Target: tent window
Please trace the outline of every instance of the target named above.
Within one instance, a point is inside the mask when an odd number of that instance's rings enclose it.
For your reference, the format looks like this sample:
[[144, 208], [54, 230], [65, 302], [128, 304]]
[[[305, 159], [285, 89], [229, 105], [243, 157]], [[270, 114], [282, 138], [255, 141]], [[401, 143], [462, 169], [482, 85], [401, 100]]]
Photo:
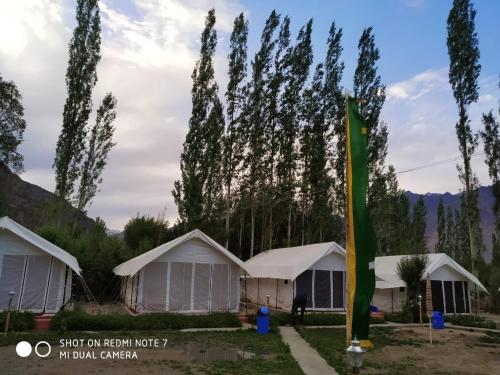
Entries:
[[210, 281], [210, 264], [200, 264], [195, 264], [194, 287], [194, 304], [193, 309], [200, 311], [209, 311], [209, 303]]
[[332, 271], [333, 283], [333, 308], [340, 309], [340, 308], [344, 308], [344, 272], [342, 271]]
[[465, 311], [466, 313], [470, 313], [470, 303], [469, 299], [468, 284], [467, 282], [463, 282], [465, 297]]
[[445, 297], [446, 313], [455, 313], [454, 303], [453, 294], [453, 286], [452, 281], [444, 281], [444, 291]]
[[463, 286], [463, 282], [461, 281], [454, 281], [453, 285], [454, 285], [455, 298], [456, 306], [456, 313], [463, 313], [465, 312], [464, 299]]
[[14, 255], [4, 255], [3, 258], [0, 282], [0, 310], [6, 310], [8, 306], [9, 296], [9, 291], [13, 289], [16, 293], [12, 300], [11, 308], [16, 309], [21, 292], [23, 275], [25, 266], [26, 256]]
[[29, 256], [25, 280], [25, 284], [20, 309], [23, 310], [43, 311], [45, 295], [46, 295], [47, 283], [50, 269], [51, 257], [47, 256]]
[[170, 268], [169, 297], [169, 310], [174, 311], [186, 311], [191, 310], [191, 294], [192, 268], [192, 263], [172, 262]]
[[314, 275], [314, 308], [331, 308], [331, 280], [330, 282], [331, 272], [329, 271], [319, 270], [315, 270]]
[[307, 296], [307, 303], [306, 307], [311, 309], [312, 305], [312, 301], [313, 271], [311, 270], [306, 270], [296, 278], [296, 296], [305, 293]]
[[140, 273], [143, 278], [143, 286], [142, 303], [146, 311], [165, 311], [166, 307], [167, 270], [167, 263], [163, 262], [153, 262], [146, 265], [143, 272]]
[[65, 283], [65, 264], [64, 264], [56, 259], [54, 259], [52, 263], [52, 268], [50, 276], [49, 286], [47, 295], [46, 304], [45, 308], [46, 312], [55, 312], [59, 309], [62, 304], [62, 300], [64, 291]]
[[240, 269], [238, 265], [232, 263], [231, 267], [230, 286], [230, 305], [229, 307], [230, 311], [238, 311], [239, 307], [239, 299], [240, 293], [239, 288], [240, 284], [239, 281]]
[[216, 311], [225, 311], [228, 309], [229, 299], [229, 264], [212, 264], [212, 280], [211, 303], [211, 310]]
[[433, 310], [435, 311], [439, 311], [444, 313], [444, 304], [442, 286], [442, 282], [439, 280], [431, 280], [432, 300]]

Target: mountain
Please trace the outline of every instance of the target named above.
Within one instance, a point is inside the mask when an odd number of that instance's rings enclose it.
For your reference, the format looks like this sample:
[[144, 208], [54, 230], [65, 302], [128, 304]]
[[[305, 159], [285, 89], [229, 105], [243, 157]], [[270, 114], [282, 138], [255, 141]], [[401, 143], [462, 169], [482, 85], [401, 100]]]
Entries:
[[[38, 186], [22, 180], [19, 176], [11, 172], [7, 167], [0, 163], [0, 217], [7, 216], [30, 229], [35, 230], [39, 227], [50, 223], [50, 210], [56, 198], [54, 194]], [[93, 228], [95, 224], [94, 220], [82, 214], [75, 208], [66, 202], [62, 203], [62, 222], [72, 222], [77, 216], [81, 226], [84, 230], [89, 230]]]
[[[461, 193], [453, 194], [447, 192], [443, 194], [435, 193], [427, 193], [423, 195], [425, 206], [427, 210], [427, 228], [426, 230], [428, 249], [433, 252], [437, 239], [437, 210], [441, 196], [445, 207], [451, 206], [456, 209], [460, 209]], [[479, 190], [478, 200], [481, 219], [481, 225], [484, 245], [486, 250], [484, 256], [488, 262], [491, 258], [491, 238], [494, 228], [495, 220], [492, 208], [494, 203], [494, 199], [491, 186], [481, 186]], [[406, 194], [412, 205], [416, 202], [420, 195], [407, 190]]]

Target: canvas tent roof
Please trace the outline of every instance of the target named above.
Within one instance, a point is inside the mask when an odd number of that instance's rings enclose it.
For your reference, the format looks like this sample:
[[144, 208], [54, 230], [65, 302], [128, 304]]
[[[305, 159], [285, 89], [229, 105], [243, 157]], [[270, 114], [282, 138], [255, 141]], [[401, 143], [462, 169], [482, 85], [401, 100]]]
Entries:
[[[397, 255], [393, 256], [375, 257], [375, 270], [377, 278], [376, 284], [376, 288], [380, 289], [404, 287], [405, 283], [400, 279], [397, 273], [397, 265], [404, 255]], [[480, 281], [474, 276], [446, 254], [439, 253], [437, 254], [428, 254], [428, 259], [429, 261], [423, 278], [424, 280], [427, 274], [432, 274], [434, 271], [443, 266], [448, 266], [465, 277], [468, 280], [474, 283], [482, 290], [486, 292], [487, 291]]]
[[252, 277], [261, 278], [271, 278], [293, 280], [323, 257], [335, 253], [345, 257], [345, 250], [335, 242], [327, 242], [287, 248], [272, 249], [261, 253], [246, 261], [245, 266], [247, 271]]
[[195, 238], [205, 242], [213, 247], [241, 267], [245, 268], [244, 263], [238, 258], [222, 246], [198, 229], [196, 229], [188, 233], [173, 240], [159, 246], [147, 252], [129, 260], [115, 267], [112, 272], [119, 276], [132, 276], [145, 266], [182, 243]]
[[48, 241], [21, 225], [5, 216], [5, 217], [0, 218], [0, 229], [9, 231], [56, 258], [69, 266], [74, 271], [81, 276], [81, 271], [77, 259], [69, 253]]

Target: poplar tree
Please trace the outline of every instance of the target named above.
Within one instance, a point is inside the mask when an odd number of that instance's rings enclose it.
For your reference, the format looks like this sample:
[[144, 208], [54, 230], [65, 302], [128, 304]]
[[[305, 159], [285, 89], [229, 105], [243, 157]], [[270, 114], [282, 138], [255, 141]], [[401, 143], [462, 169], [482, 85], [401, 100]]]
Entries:
[[411, 224], [411, 248], [413, 254], [422, 254], [427, 253], [426, 240], [426, 216], [427, 212], [425, 207], [424, 200], [421, 194], [418, 199], [413, 208], [413, 212]]
[[250, 207], [250, 219], [251, 223], [250, 244], [249, 254], [250, 258], [254, 255], [255, 243], [255, 233], [258, 197], [257, 194], [263, 186], [263, 179], [264, 179], [262, 167], [265, 154], [265, 115], [264, 106], [266, 102], [266, 87], [269, 80], [269, 73], [272, 66], [272, 55], [275, 44], [273, 39], [273, 35], [279, 24], [279, 15], [273, 10], [266, 22], [261, 37], [261, 47], [252, 60], [252, 75], [250, 85], [249, 99], [247, 103], [248, 119], [248, 131], [247, 151], [244, 163], [246, 171], [245, 176], [245, 184], [249, 195]]
[[494, 116], [491, 110], [487, 114], [483, 114], [483, 118], [484, 130], [480, 133], [483, 140], [484, 150], [486, 156], [485, 161], [488, 167], [488, 172], [492, 182], [492, 188], [494, 199], [493, 212], [495, 216], [495, 229], [492, 235], [492, 259], [490, 267], [491, 268], [489, 280], [490, 290], [493, 297], [493, 309], [498, 311], [500, 306], [500, 295], [499, 291], [500, 283], [500, 124]]
[[281, 108], [281, 97], [284, 81], [285, 69], [289, 60], [292, 49], [290, 46], [290, 20], [288, 16], [285, 16], [281, 24], [279, 34], [276, 42], [276, 52], [274, 56], [274, 69], [271, 73], [267, 89], [268, 97], [266, 110], [265, 135], [267, 148], [265, 162], [265, 169], [267, 177], [265, 193], [266, 205], [262, 209], [267, 211], [268, 218], [267, 229], [267, 246], [269, 249], [273, 248], [274, 226], [275, 226], [274, 213], [274, 203], [276, 199], [276, 183], [275, 178], [279, 147], [279, 135]]
[[[303, 93], [303, 123], [301, 141], [302, 179], [301, 189], [302, 211], [302, 244], [305, 244], [305, 232], [307, 227], [309, 234], [308, 242], [323, 242], [327, 221], [332, 210], [329, 198], [329, 191], [331, 184], [330, 173], [327, 163], [327, 144], [328, 126], [325, 120], [325, 109], [323, 97], [324, 93], [324, 75], [323, 64], [318, 64], [311, 85]], [[309, 218], [310, 222], [306, 227], [305, 218]]]
[[328, 47], [325, 63], [325, 81], [324, 94], [325, 120], [329, 130], [329, 139], [333, 140], [329, 155], [335, 174], [333, 181], [334, 203], [335, 212], [339, 215], [344, 215], [346, 203], [345, 196], [345, 171], [346, 149], [345, 112], [345, 100], [342, 90], [341, 81], [343, 76], [344, 64], [341, 60], [341, 56], [343, 49], [341, 44], [342, 34], [342, 29], [337, 27], [333, 21], [329, 30]]
[[296, 44], [293, 49], [286, 67], [285, 83], [282, 98], [282, 103], [281, 126], [279, 136], [279, 160], [277, 166], [277, 170], [279, 182], [280, 199], [285, 207], [287, 218], [287, 239], [286, 244], [288, 248], [291, 244], [292, 234], [292, 214], [294, 202], [294, 196], [296, 184], [296, 177], [295, 173], [297, 162], [297, 153], [296, 146], [299, 127], [299, 113], [298, 108], [300, 101], [302, 89], [308, 77], [309, 71], [313, 56], [311, 42], [312, 20], [309, 20], [305, 27], [300, 29]]
[[[209, 174], [214, 173], [214, 167], [206, 171], [206, 159], [209, 155], [214, 160], [216, 151], [207, 149], [207, 147], [219, 147], [207, 144], [207, 137], [213, 136], [208, 128], [218, 128], [220, 119], [220, 104], [217, 98], [218, 87], [215, 81], [214, 74], [213, 58], [217, 42], [217, 36], [214, 26], [216, 21], [215, 10], [211, 8], [205, 20], [205, 27], [201, 35], [200, 57], [196, 64], [192, 74], [193, 85], [192, 90], [192, 109], [189, 121], [189, 129], [183, 147], [180, 164], [181, 168], [181, 179], [176, 181], [172, 192], [179, 212], [180, 221], [189, 229], [197, 227], [203, 222], [203, 215], [209, 213], [212, 207], [207, 208], [206, 196], [207, 190], [205, 183], [213, 178]], [[219, 106], [216, 110], [212, 110], [215, 106]]]
[[102, 183], [102, 173], [107, 163], [108, 154], [115, 144], [112, 140], [115, 128], [113, 127], [113, 123], [116, 117], [116, 98], [109, 92], [103, 100], [97, 112], [96, 122], [92, 129], [88, 145], [86, 149], [85, 159], [82, 168], [81, 176], [77, 200], [77, 208], [83, 211], [91, 202], [97, 192], [98, 185]]
[[242, 134], [244, 121], [244, 103], [247, 92], [245, 83], [246, 75], [247, 49], [248, 21], [245, 21], [243, 13], [234, 19], [233, 30], [230, 39], [229, 67], [228, 72], [229, 80], [226, 93], [227, 112], [227, 128], [225, 132], [224, 141], [223, 170], [225, 190], [225, 247], [228, 248], [230, 232], [230, 221], [232, 206], [232, 188], [237, 176], [238, 168], [242, 160], [244, 143]]
[[80, 177], [81, 172], [80, 167], [85, 151], [85, 141], [87, 134], [86, 126], [92, 109], [92, 92], [97, 80], [97, 74], [96, 67], [101, 58], [100, 49], [100, 21], [98, 0], [78, 0], [76, 12], [77, 25], [74, 30], [72, 38], [69, 44], [69, 60], [66, 75], [67, 96], [63, 113], [63, 126], [57, 143], [56, 154], [53, 166], [55, 170], [56, 183], [55, 194], [68, 201], [73, 192], [76, 180]]
[[0, 163], [2, 163], [15, 173], [19, 173], [23, 172], [23, 157], [18, 151], [18, 147], [23, 141], [23, 136], [26, 125], [24, 118], [24, 108], [22, 102], [22, 97], [17, 87], [13, 81], [5, 81], [0, 74]]
[[365, 124], [367, 129], [368, 147], [368, 157], [370, 180], [372, 182], [377, 178], [383, 178], [383, 171], [385, 164], [385, 160], [387, 153], [387, 143], [388, 133], [386, 125], [379, 121], [380, 113], [386, 97], [385, 92], [385, 86], [381, 82], [381, 78], [377, 71], [377, 63], [380, 58], [380, 53], [376, 46], [372, 26], [364, 29], [358, 44], [359, 55], [354, 77], [353, 89], [355, 98], [359, 99], [359, 113]]
[[465, 207], [461, 211], [466, 214], [467, 231], [469, 239], [471, 268], [474, 275], [478, 277], [479, 246], [475, 228], [478, 224], [477, 206], [477, 195], [475, 191], [477, 183], [477, 179], [471, 168], [471, 156], [474, 152], [478, 144], [478, 137], [472, 133], [468, 111], [470, 105], [478, 100], [478, 79], [480, 72], [478, 39], [475, 29], [475, 21], [476, 11], [468, 0], [454, 0], [447, 21], [447, 44], [450, 61], [449, 74], [449, 81], [458, 107], [459, 119], [455, 126], [463, 165], [457, 167], [460, 178], [464, 186]]
[[447, 252], [446, 245], [446, 220], [445, 209], [442, 197], [440, 198], [437, 210], [437, 233], [438, 239], [435, 248], [435, 253], [443, 253]]
[[445, 245], [444, 252], [451, 257], [455, 259], [455, 253], [457, 246], [458, 240], [456, 234], [457, 229], [456, 224], [457, 226], [458, 211], [453, 209], [451, 206], [448, 206], [446, 210], [446, 226]]

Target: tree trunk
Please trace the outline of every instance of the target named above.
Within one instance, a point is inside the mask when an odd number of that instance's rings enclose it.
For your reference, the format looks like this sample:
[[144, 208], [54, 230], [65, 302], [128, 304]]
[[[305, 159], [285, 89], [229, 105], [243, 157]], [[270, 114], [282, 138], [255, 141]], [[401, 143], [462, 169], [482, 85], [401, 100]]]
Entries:
[[255, 198], [254, 194], [252, 194], [251, 213], [251, 234], [250, 253], [250, 258], [252, 258], [254, 254], [255, 226]]
[[226, 207], [225, 228], [225, 237], [226, 235], [225, 242], [225, 248], [228, 249], [229, 240], [230, 222], [230, 199], [231, 195], [230, 188], [230, 184], [229, 184], [226, 189], [227, 193], [226, 200]]
[[291, 245], [291, 228], [292, 210], [292, 206], [290, 202], [289, 207], [288, 217], [287, 234], [287, 247], [290, 247]]

